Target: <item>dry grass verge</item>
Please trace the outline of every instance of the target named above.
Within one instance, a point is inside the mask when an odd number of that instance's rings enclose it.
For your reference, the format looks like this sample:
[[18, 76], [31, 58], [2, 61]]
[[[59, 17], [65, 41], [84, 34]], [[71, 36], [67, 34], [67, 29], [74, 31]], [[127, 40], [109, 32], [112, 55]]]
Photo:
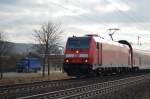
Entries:
[[48, 77], [47, 75], [44, 77], [43, 78], [41, 73], [18, 73], [14, 74], [10, 75], [12, 74], [8, 75], [6, 75], [8, 74], [4, 75], [4, 78], [0, 80], [0, 85], [9, 85], [19, 83], [33, 82], [36, 81], [51, 80], [55, 80], [68, 79], [71, 77], [67, 76], [67, 74], [59, 72], [55, 72], [51, 73]]

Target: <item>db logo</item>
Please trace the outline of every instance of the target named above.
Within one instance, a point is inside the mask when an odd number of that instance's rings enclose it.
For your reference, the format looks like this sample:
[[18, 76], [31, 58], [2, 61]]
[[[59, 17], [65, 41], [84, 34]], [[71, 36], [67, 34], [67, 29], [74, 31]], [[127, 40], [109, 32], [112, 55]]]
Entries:
[[74, 54], [74, 57], [79, 57], [79, 54]]

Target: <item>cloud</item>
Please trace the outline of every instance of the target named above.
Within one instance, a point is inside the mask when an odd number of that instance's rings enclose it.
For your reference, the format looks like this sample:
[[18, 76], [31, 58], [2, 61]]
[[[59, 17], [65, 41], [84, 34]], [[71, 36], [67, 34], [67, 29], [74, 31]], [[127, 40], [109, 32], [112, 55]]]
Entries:
[[[40, 24], [41, 24], [50, 20], [59, 21], [64, 25], [65, 29], [64, 36], [65, 34], [64, 41], [66, 40], [68, 36], [76, 35], [80, 35], [90, 33], [97, 33], [97, 34], [101, 33], [101, 35], [105, 37], [109, 35], [108, 34], [103, 32], [108, 32], [107, 29], [112, 27], [116, 27], [121, 29], [120, 34], [116, 34], [116, 38], [119, 39], [119, 38], [131, 40], [132, 41], [131, 35], [135, 37], [136, 39], [137, 35], [138, 35], [150, 37], [149, 30], [150, 32], [150, 13], [148, 13], [149, 6], [150, 2], [149, 0], [142, 0], [144, 1], [138, 0], [85, 0], [50, 0], [0, 0], [0, 29], [5, 31], [9, 33], [10, 38], [11, 36], [11, 41], [18, 42], [35, 42], [32, 38], [33, 29], [38, 28]], [[16, 38], [15, 34], [19, 36]]]
[[95, 7], [95, 10], [101, 13], [108, 13], [113, 12], [118, 10], [122, 11], [126, 11], [130, 10], [130, 8], [127, 4], [121, 3], [120, 4], [112, 2], [108, 2], [108, 4], [103, 5], [99, 5]]

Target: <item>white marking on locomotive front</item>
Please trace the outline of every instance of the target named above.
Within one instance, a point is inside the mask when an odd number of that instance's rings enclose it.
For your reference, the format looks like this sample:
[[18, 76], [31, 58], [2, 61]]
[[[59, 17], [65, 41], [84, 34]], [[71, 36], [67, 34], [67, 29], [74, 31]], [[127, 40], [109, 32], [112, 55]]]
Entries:
[[74, 54], [66, 54], [66, 58], [73, 57], [74, 57]]
[[88, 58], [88, 54], [66, 54], [66, 56], [64, 57], [68, 58], [77, 57], [84, 58]]
[[74, 54], [74, 57], [79, 57], [79, 54]]
[[79, 57], [81, 57], [88, 58], [88, 54], [80, 54]]

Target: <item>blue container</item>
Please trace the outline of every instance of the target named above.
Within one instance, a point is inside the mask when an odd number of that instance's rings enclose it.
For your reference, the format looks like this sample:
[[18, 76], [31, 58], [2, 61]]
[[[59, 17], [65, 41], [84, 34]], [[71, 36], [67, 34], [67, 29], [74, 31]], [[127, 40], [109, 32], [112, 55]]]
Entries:
[[23, 58], [25, 59], [21, 59], [17, 64], [17, 72], [36, 72], [41, 69], [41, 63], [40, 59], [36, 58]]

